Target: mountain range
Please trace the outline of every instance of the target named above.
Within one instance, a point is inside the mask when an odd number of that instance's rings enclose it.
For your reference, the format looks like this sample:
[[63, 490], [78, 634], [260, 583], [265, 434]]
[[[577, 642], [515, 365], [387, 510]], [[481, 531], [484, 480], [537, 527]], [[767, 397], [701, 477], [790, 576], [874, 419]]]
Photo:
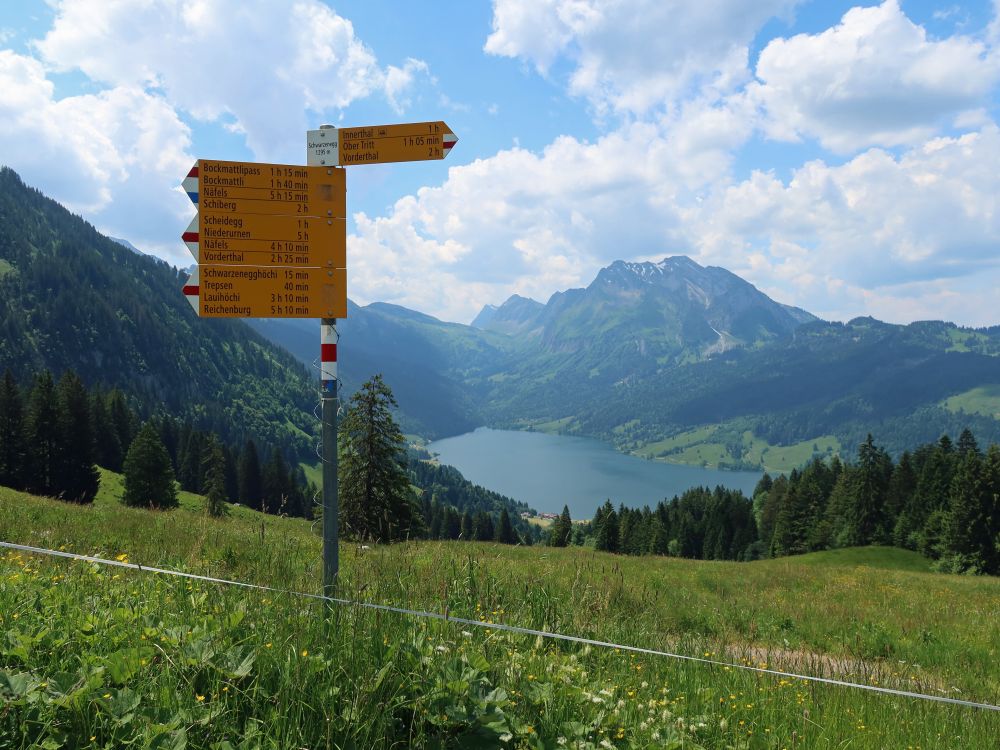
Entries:
[[[613, 262], [584, 287], [555, 293], [544, 303], [513, 294], [502, 306], [485, 306], [471, 325], [453, 324], [391, 303], [349, 304], [348, 317], [339, 322], [339, 358], [345, 398], [373, 373], [381, 371], [398, 399], [403, 430], [432, 439], [486, 425], [594, 436], [641, 455], [675, 461], [732, 466], [773, 466], [777, 456], [799, 463], [814, 454], [840, 450], [848, 454], [870, 431], [894, 453], [968, 426], [983, 440], [1000, 440], [1000, 327], [971, 329], [940, 321], [895, 325], [864, 317], [845, 323], [823, 321], [805, 310], [780, 304], [731, 272], [676, 255], [655, 263]], [[72, 367], [90, 384], [121, 387], [143, 402], [159, 402], [214, 429], [294, 445], [302, 456], [312, 449], [319, 326], [315, 319], [203, 320], [193, 317], [179, 290], [186, 274], [104, 236], [4, 170], [0, 176], [0, 365], [21, 372]]]
[[[1000, 440], [1000, 327], [972, 329], [937, 320], [894, 325], [863, 316], [845, 323], [823, 321], [804, 310], [775, 302], [744, 280], [722, 268], [703, 267], [687, 257], [674, 256], [657, 263], [616, 262], [601, 270], [589, 286], [554, 294], [545, 304], [515, 294], [500, 306], [485, 306], [470, 326], [448, 323], [392, 304], [354, 305], [341, 325], [341, 369], [349, 387], [380, 368], [397, 391], [406, 428], [430, 438], [449, 435], [479, 424], [593, 436], [651, 458], [737, 467], [777, 466], [785, 469], [818, 453], [841, 451], [849, 456], [870, 431], [895, 454], [968, 426], [984, 440]], [[275, 320], [251, 324], [307, 361], [315, 355], [316, 325]]]

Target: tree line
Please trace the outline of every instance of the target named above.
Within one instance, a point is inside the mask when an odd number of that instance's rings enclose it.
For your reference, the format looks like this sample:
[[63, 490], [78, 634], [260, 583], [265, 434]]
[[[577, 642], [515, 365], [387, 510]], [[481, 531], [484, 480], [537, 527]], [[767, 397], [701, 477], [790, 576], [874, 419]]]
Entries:
[[180, 421], [166, 414], [155, 415], [143, 422], [121, 389], [89, 390], [72, 370], [65, 371], [56, 382], [48, 370], [37, 375], [25, 393], [8, 369], [0, 385], [0, 485], [78, 503], [92, 503], [100, 485], [97, 466], [125, 474], [125, 504], [167, 509], [177, 504], [174, 482], [183, 490], [204, 494], [211, 499], [210, 509], [220, 510], [224, 502], [239, 502], [264, 512], [310, 517], [314, 491], [299, 467], [291, 468], [280, 449], [271, 447], [262, 462], [256, 442], [248, 438], [240, 448], [224, 443], [215, 432], [195, 429], [189, 421]]
[[941, 571], [1000, 574], [1000, 446], [992, 443], [984, 453], [971, 431], [964, 430], [956, 443], [947, 436], [902, 454], [897, 462], [869, 436], [858, 448], [856, 460], [847, 463], [835, 456], [828, 459], [815, 458], [803, 468], [775, 478], [765, 473], [749, 499], [739, 490], [694, 488], [650, 508], [615, 508], [609, 500], [599, 508], [589, 524], [572, 525], [567, 507], [552, 527], [548, 541], [550, 545], [588, 544], [599, 550], [635, 555], [656, 554], [698, 559], [747, 560], [798, 554], [840, 547], [880, 544], [909, 548], [937, 561], [935, 567]]

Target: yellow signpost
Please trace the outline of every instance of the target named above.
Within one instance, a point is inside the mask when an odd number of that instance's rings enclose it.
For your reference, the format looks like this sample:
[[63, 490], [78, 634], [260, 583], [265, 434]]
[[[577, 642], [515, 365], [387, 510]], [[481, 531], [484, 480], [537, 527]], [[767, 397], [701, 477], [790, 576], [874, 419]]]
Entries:
[[439, 160], [445, 158], [458, 139], [445, 122], [441, 121], [345, 128], [339, 129], [329, 128], [311, 131], [307, 135], [307, 147], [310, 163], [342, 166], [430, 160]]
[[344, 170], [331, 167], [316, 167], [207, 160], [201, 159], [196, 167], [198, 184], [196, 192], [199, 210], [209, 209], [213, 211], [240, 214], [307, 215], [346, 218], [346, 179]]
[[296, 268], [280, 266], [240, 266], [200, 265], [189, 280], [184, 293], [196, 292], [197, 298], [197, 313], [203, 317], [313, 318], [346, 316], [347, 305], [346, 282], [346, 268]]
[[184, 290], [201, 317], [320, 317], [346, 314], [346, 181], [343, 168], [254, 163], [202, 159], [192, 168], [183, 186], [200, 210], [182, 237], [199, 264]]
[[333, 596], [339, 568], [338, 537], [337, 440], [337, 343], [336, 318], [346, 317], [346, 180], [342, 166], [445, 159], [458, 139], [452, 130], [442, 121], [341, 129], [326, 126], [307, 132], [307, 166], [239, 162], [199, 159], [183, 181], [183, 188], [200, 210], [182, 236], [198, 263], [182, 291], [200, 317], [321, 318], [320, 374], [322, 411], [323, 519], [323, 578], [325, 594]]

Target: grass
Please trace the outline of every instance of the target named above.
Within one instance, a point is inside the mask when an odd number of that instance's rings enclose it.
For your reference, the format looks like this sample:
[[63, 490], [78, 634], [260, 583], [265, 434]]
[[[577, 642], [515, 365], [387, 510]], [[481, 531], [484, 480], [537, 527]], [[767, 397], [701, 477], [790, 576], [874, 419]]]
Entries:
[[299, 466], [301, 467], [306, 477], [307, 481], [311, 482], [316, 488], [322, 488], [322, 463], [318, 461], [313, 463], [305, 462], [300, 462]]
[[734, 434], [724, 426], [709, 425], [682, 432], [669, 438], [645, 444], [633, 451], [637, 455], [673, 463], [704, 466], [714, 468], [735, 462], [725, 443], [739, 441], [743, 463], [760, 466], [767, 471], [781, 473], [803, 466], [816, 454], [831, 455], [840, 451], [841, 447], [835, 436], [826, 435], [786, 446], [775, 446], [756, 436], [750, 431]]
[[778, 472], [788, 472], [807, 463], [817, 454], [825, 456], [841, 453], [841, 446], [838, 439], [831, 435], [825, 435], [786, 446], [775, 446], [747, 431], [743, 436], [746, 461], [761, 464], [767, 471]]
[[1000, 384], [994, 384], [975, 388], [948, 398], [942, 404], [946, 409], [957, 413], [978, 414], [1000, 420]]
[[[731, 668], [656, 658], [345, 607], [327, 613], [314, 601], [17, 554], [0, 555], [0, 747], [261, 747], [557, 747], [561, 737], [569, 747], [781, 748], [993, 747], [1000, 732], [1000, 714], [751, 673]], [[612, 556], [580, 548], [512, 548], [494, 544], [433, 542], [367, 549], [341, 544], [342, 596], [519, 625], [734, 662], [750, 663], [997, 703], [1000, 699], [1000, 580], [928, 574], [923, 558], [889, 547], [845, 550], [746, 564]], [[200, 497], [186, 494], [179, 509], [156, 514], [119, 505], [120, 477], [105, 472], [94, 506], [78, 508], [0, 488], [0, 540], [85, 552], [304, 591], [319, 591], [319, 541], [308, 522], [263, 516], [241, 507], [221, 521], [206, 517]]]
[[534, 423], [530, 425], [532, 430], [550, 434], [561, 434], [572, 426], [575, 418], [571, 416], [544, 422]]

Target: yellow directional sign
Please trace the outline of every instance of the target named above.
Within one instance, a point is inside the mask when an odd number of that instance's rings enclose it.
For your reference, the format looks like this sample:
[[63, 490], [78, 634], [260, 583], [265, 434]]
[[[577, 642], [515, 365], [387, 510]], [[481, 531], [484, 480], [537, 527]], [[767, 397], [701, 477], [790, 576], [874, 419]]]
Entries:
[[335, 218], [256, 215], [233, 215], [205, 211], [196, 216], [182, 236], [198, 263], [233, 265], [278, 265], [335, 268], [346, 268], [346, 219]]
[[182, 183], [184, 188], [193, 202], [201, 209], [237, 214], [307, 215], [343, 218], [346, 214], [346, 182], [344, 170], [333, 167], [308, 167], [289, 165], [222, 161], [200, 159]]
[[199, 240], [214, 239], [245, 240], [269, 240], [301, 242], [319, 241], [323, 232], [334, 232], [336, 227], [344, 225], [344, 219], [320, 217], [275, 216], [254, 214], [244, 215], [234, 215], [205, 210], [197, 215]]
[[263, 266], [247, 267], [200, 265], [185, 286], [184, 291], [201, 317], [296, 317], [300, 318], [345, 317], [347, 309], [346, 269], [296, 268]]
[[304, 216], [344, 218], [346, 210], [343, 196], [338, 204], [333, 201], [327, 202], [313, 201], [303, 194], [301, 198], [290, 198], [286, 200], [270, 198], [253, 199], [233, 198], [200, 197], [199, 208], [217, 213], [227, 213], [236, 215], [259, 214], [291, 216]]
[[344, 172], [332, 166], [324, 167], [199, 159], [195, 168], [188, 174], [188, 178], [196, 178], [198, 187], [202, 193], [208, 188], [233, 188], [277, 190], [290, 190], [310, 192], [326, 185], [342, 191], [346, 191], [346, 180]]
[[359, 127], [337, 129], [331, 128], [309, 131], [307, 139], [307, 150], [311, 164], [347, 166], [361, 164], [371, 164], [442, 159], [446, 157], [458, 139], [452, 130], [442, 121]]

